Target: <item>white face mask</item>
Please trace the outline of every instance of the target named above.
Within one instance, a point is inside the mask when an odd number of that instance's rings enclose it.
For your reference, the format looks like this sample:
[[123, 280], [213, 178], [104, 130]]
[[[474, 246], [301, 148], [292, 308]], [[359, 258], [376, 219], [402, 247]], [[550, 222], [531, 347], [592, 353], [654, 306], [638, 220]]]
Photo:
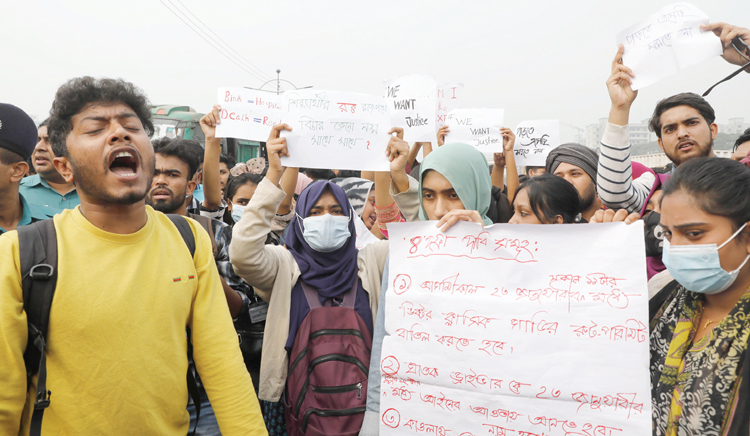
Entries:
[[[319, 252], [329, 252], [334, 251], [342, 247], [351, 236], [349, 225], [350, 217], [344, 216], [334, 216], [330, 214], [323, 214], [325, 215], [309, 217], [301, 219], [304, 229], [300, 225], [303, 235], [303, 237], [310, 247]], [[299, 224], [300, 219], [299, 215], [297, 215]]]
[[231, 213], [232, 218], [235, 223], [239, 222], [243, 214], [246, 207], [246, 206], [239, 205], [237, 204], [233, 204], [232, 207], [232, 215]]
[[736, 279], [741, 269], [750, 259], [749, 254], [738, 268], [730, 272], [725, 271], [720, 264], [719, 250], [736, 237], [747, 225], [747, 222], [726, 241], [720, 246], [713, 244], [687, 245], [671, 246], [668, 240], [664, 239], [662, 261], [674, 279], [688, 290], [698, 293], [711, 294], [716, 294], [724, 291], [731, 286]]

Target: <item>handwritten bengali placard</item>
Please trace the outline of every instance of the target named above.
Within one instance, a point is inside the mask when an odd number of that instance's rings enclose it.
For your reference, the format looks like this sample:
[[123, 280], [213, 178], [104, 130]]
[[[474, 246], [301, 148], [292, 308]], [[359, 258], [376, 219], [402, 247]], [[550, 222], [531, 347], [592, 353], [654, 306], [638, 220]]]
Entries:
[[437, 82], [431, 76], [423, 75], [409, 75], [385, 82], [385, 97], [389, 106], [391, 121], [391, 127], [404, 127], [404, 140], [410, 143], [415, 142], [436, 142], [437, 94]]
[[517, 166], [545, 166], [547, 157], [551, 149], [560, 145], [560, 135], [559, 120], [534, 120], [520, 122], [516, 129], [516, 140], [514, 150], [515, 158]]
[[243, 88], [222, 87], [218, 89], [217, 100], [222, 109], [220, 113], [221, 122], [217, 125], [216, 137], [223, 138], [236, 138], [259, 141], [267, 141], [272, 126], [281, 122], [281, 117], [283, 105], [282, 97], [271, 93]]
[[446, 124], [447, 116], [449, 112], [460, 107], [464, 94], [464, 85], [460, 83], [439, 84], [437, 91], [437, 101], [438, 103], [436, 119], [436, 129], [438, 129]]
[[710, 23], [707, 15], [690, 3], [678, 2], [664, 7], [646, 19], [624, 30], [616, 36], [617, 45], [624, 44], [623, 64], [632, 69], [635, 75], [632, 82], [632, 89], [637, 90], [686, 68], [722, 54], [722, 48], [719, 38], [709, 31], [701, 31], [700, 25]]
[[480, 225], [460, 222], [444, 234], [432, 222], [389, 224], [390, 248], [389, 287], [385, 310], [385, 332], [381, 361], [380, 430], [383, 435], [425, 434], [467, 436], [491, 435], [548, 436], [587, 435], [651, 435], [651, 413], [649, 360], [648, 301], [642, 225], [609, 224], [595, 225], [495, 225], [482, 229]]
[[479, 151], [489, 154], [503, 151], [503, 139], [500, 133], [500, 129], [503, 124], [503, 119], [504, 113], [503, 109], [492, 109], [482, 108], [480, 109], [456, 109], [450, 112], [447, 117], [447, 121], [450, 131], [446, 137], [446, 143], [451, 142], [460, 142], [469, 144], [475, 146]]
[[287, 91], [284, 95], [284, 104], [283, 120], [293, 128], [291, 132], [281, 132], [286, 139], [290, 157], [282, 157], [282, 163], [288, 167], [320, 168], [383, 171], [389, 171], [389, 163], [385, 155], [385, 150], [389, 139], [390, 121], [387, 103], [383, 97], [372, 95], [338, 91], [310, 90]]

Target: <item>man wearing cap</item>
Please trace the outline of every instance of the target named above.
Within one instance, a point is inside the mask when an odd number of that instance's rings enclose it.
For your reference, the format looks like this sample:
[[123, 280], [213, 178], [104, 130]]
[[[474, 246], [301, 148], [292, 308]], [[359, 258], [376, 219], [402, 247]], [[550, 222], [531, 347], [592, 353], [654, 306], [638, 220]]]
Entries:
[[582, 145], [573, 143], [569, 143], [561, 145], [550, 151], [546, 161], [546, 172], [564, 178], [576, 188], [581, 199], [581, 215], [584, 220], [589, 221], [601, 206], [596, 187], [598, 156], [594, 151]]
[[34, 122], [23, 110], [10, 104], [0, 103], [0, 233], [16, 229], [17, 227], [29, 224], [33, 222], [49, 218], [55, 213], [45, 208], [29, 204], [19, 190], [19, 185], [29, 168], [27, 161], [33, 152], [37, 137], [37, 130]]
[[32, 154], [32, 162], [36, 175], [24, 178], [21, 182], [20, 192], [30, 204], [44, 206], [58, 213], [66, 209], [72, 209], [81, 203], [73, 182], [66, 182], [55, 168], [53, 160], [55, 156], [52, 150], [47, 131], [48, 120], [45, 120], [38, 128], [38, 135], [37, 142]]

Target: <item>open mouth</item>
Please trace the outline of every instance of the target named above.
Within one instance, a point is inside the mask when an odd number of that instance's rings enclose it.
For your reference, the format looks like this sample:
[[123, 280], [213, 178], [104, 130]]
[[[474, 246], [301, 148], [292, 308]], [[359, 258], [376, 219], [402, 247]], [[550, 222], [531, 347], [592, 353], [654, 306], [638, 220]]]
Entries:
[[122, 149], [113, 151], [110, 157], [110, 162], [109, 169], [118, 176], [127, 178], [128, 177], [133, 177], [137, 174], [138, 168], [138, 161], [137, 154], [133, 151], [123, 150]]
[[691, 141], [686, 141], [678, 144], [678, 150], [683, 151], [687, 151], [691, 149], [694, 145], [695, 144]]

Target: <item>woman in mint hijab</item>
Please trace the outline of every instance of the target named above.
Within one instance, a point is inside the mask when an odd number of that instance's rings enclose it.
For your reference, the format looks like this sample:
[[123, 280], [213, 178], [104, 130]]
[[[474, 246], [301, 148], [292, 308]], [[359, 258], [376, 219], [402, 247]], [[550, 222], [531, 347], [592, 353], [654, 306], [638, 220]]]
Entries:
[[481, 222], [488, 225], [493, 223], [487, 216], [490, 205], [490, 198], [492, 183], [487, 162], [482, 154], [471, 145], [459, 143], [452, 143], [443, 145], [430, 153], [424, 160], [420, 167], [420, 179], [418, 192], [422, 192], [422, 200], [420, 204], [419, 216], [421, 220], [436, 219], [440, 220], [448, 216], [456, 217], [461, 216], [470, 217], [470, 221]]
[[[445, 230], [458, 221], [468, 221], [489, 225], [495, 222], [507, 222], [512, 214], [507, 197], [501, 194], [499, 189], [493, 188], [488, 165], [484, 155], [471, 145], [458, 143], [446, 144], [435, 149], [426, 156], [420, 167], [420, 181], [407, 176], [405, 170], [406, 160], [409, 150], [408, 144], [399, 137], [393, 136], [389, 142], [387, 152], [391, 165], [391, 195], [407, 221], [430, 220], [438, 220], [438, 226]], [[393, 129], [399, 133], [401, 129]]]

